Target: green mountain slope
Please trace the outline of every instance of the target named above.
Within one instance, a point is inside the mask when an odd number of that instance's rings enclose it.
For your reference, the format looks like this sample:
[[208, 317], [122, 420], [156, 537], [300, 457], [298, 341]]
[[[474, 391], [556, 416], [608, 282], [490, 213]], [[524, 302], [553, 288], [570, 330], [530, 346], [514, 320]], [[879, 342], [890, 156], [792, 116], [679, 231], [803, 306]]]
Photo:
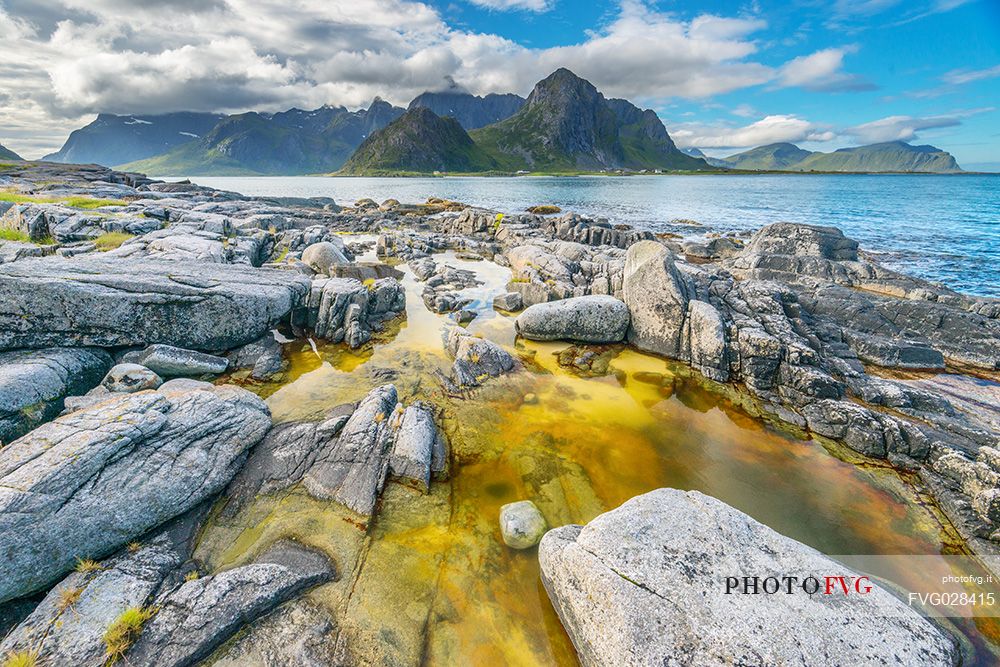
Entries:
[[458, 172], [467, 173], [494, 170], [499, 166], [491, 157], [474, 143], [458, 121], [452, 118], [441, 118], [425, 107], [414, 107], [383, 129], [376, 132], [366, 139], [344, 166], [340, 173], [354, 175], [407, 172]]
[[640, 110], [624, 100], [607, 100], [592, 84], [563, 68], [558, 70], [535, 86], [524, 107], [508, 119], [473, 131], [471, 137], [506, 170], [569, 171], [616, 169], [710, 169], [704, 161], [684, 154], [678, 150], [654, 112]]
[[1, 145], [0, 146], [0, 160], [11, 161], [22, 161], [22, 158], [17, 154]]
[[166, 153], [151, 158], [122, 165], [123, 169], [161, 176], [200, 175], [287, 175], [330, 172], [340, 168], [357, 147], [373, 132], [384, 127], [401, 114], [402, 110], [378, 99], [366, 110], [351, 112], [344, 108], [323, 107], [313, 111], [294, 109], [276, 114], [246, 113], [226, 117], [200, 139], [181, 145]]
[[226, 116], [222, 114], [187, 112], [176, 112], [156, 115], [133, 115], [123, 116], [102, 113], [90, 124], [72, 132], [60, 150], [45, 156], [42, 160], [66, 163], [93, 163], [110, 166], [136, 161], [159, 155], [205, 135]]
[[807, 151], [789, 143], [770, 144], [724, 158], [725, 162], [734, 169], [752, 170], [888, 173], [892, 172], [913, 173], [958, 173], [963, 170], [949, 153], [933, 146], [913, 146], [904, 142], [898, 141], [842, 149], [829, 153]]
[[954, 157], [945, 151], [929, 145], [913, 146], [903, 142], [890, 142], [858, 147], [841, 149], [831, 153], [814, 153], [803, 160], [797, 165], [796, 170], [805, 171], [886, 172], [955, 173], [962, 171]]
[[793, 168], [806, 158], [814, 154], [802, 149], [791, 143], [776, 143], [755, 148], [742, 153], [724, 158], [724, 162], [732, 168], [747, 170], [786, 170]]

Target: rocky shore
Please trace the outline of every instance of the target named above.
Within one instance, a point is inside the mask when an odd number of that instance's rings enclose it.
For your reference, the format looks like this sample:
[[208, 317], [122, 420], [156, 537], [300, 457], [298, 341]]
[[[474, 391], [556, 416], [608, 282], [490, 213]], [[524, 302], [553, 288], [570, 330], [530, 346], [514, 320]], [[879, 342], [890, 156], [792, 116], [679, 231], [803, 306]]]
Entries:
[[[0, 203], [0, 261], [0, 656], [32, 655], [42, 664], [99, 665], [116, 661], [134, 665], [422, 664], [429, 660], [426, 635], [435, 595], [409, 601], [407, 621], [379, 619], [364, 597], [394, 558], [379, 516], [399, 504], [413, 503], [412, 531], [431, 515], [455, 515], [447, 500], [455, 431], [444, 419], [451, 401], [489, 402], [485, 390], [523, 375], [538, 362], [465, 327], [487, 308], [500, 312], [521, 340], [566, 342], [559, 363], [589, 377], [610, 373], [608, 359], [628, 347], [686, 366], [705, 388], [774, 428], [817, 441], [864, 466], [877, 462], [905, 473], [938, 507], [972, 554], [997, 555], [1000, 544], [1000, 301], [973, 297], [885, 269], [835, 227], [774, 223], [752, 234], [678, 239], [578, 216], [487, 211], [441, 200], [412, 204], [253, 197], [90, 166], [23, 163], [0, 170], [0, 186], [19, 196]], [[957, 640], [881, 589], [861, 607], [815, 610], [793, 598], [772, 602], [763, 614], [744, 600], [701, 595], [695, 577], [737, 567], [823, 569], [830, 560], [714, 498], [665, 488], [636, 498], [580, 527], [526, 504], [510, 504], [495, 518], [496, 545], [537, 550], [544, 587], [583, 664], [821, 664], [834, 653], [848, 663], [959, 664]], [[289, 343], [307, 341], [361, 351], [406, 329], [409, 311], [444, 318], [428, 341], [449, 362], [431, 371], [435, 388], [414, 393], [392, 368], [357, 371], [362, 400], [327, 409], [315, 419], [273, 424], [270, 406], [256, 393], [289, 373]], [[256, 531], [252, 548], [222, 567], [205, 568], [196, 537], [212, 531]], [[303, 534], [267, 536], [268, 504], [289, 499], [326, 513]], [[488, 291], [475, 271], [448, 263], [447, 255], [510, 276], [500, 290]], [[667, 585], [687, 577], [689, 589]], [[405, 629], [387, 634], [378, 623]]]

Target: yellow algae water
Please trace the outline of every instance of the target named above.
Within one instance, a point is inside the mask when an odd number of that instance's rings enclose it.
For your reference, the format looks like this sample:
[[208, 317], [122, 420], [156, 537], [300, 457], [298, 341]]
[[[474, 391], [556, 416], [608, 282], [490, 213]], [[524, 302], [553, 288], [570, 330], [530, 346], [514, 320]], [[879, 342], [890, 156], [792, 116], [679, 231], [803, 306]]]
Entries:
[[[724, 398], [727, 393], [692, 376], [687, 369], [621, 346], [603, 350], [610, 361], [606, 374], [588, 378], [558, 364], [558, 354], [570, 344], [515, 341], [512, 318], [493, 311], [489, 304], [510, 277], [506, 269], [487, 262], [464, 262], [447, 253], [434, 259], [475, 271], [486, 284], [469, 292], [480, 315], [468, 328], [505, 346], [521, 359], [525, 369], [455, 398], [444, 393], [437, 375], [451, 367], [440, 340], [449, 318], [428, 312], [419, 296], [423, 286], [406, 270], [407, 317], [362, 351], [298, 339], [285, 347], [290, 367], [281, 382], [253, 388], [266, 396], [276, 422], [315, 419], [334, 406], [358, 400], [377, 385], [394, 382], [404, 403], [423, 398], [441, 408], [451, 448], [451, 479], [435, 483], [429, 495], [389, 482], [375, 517], [367, 527], [335, 503], [313, 499], [301, 488], [258, 499], [232, 520], [213, 519], [201, 538], [196, 556], [214, 570], [245, 562], [276, 539], [289, 536], [323, 549], [336, 563], [339, 579], [308, 594], [337, 618], [342, 639], [355, 659], [372, 664], [575, 665], [577, 659], [540, 582], [536, 550], [518, 552], [503, 546], [497, 522], [501, 504], [524, 499], [534, 500], [551, 526], [583, 523], [637, 495], [662, 487], [698, 490], [721, 499], [780, 532], [829, 554], [900, 554], [878, 573], [917, 589], [928, 571], [911, 571], [905, 555], [960, 553], [960, 541], [941, 515], [906, 477], [883, 465], [846, 463], [815, 441], [797, 439], [767, 427]], [[958, 621], [956, 625], [975, 652], [975, 663], [992, 664], [993, 621]], [[948, 571], [943, 559], [934, 574]]]

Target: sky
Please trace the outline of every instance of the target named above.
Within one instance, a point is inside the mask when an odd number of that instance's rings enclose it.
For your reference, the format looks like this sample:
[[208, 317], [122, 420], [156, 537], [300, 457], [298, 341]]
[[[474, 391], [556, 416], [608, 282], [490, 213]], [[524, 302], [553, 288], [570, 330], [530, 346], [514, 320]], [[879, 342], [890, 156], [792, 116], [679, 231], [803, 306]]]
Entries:
[[537, 81], [562, 66], [593, 82], [607, 97], [623, 97], [657, 112], [680, 147], [697, 147], [710, 155], [726, 155], [769, 142], [788, 141], [814, 151], [893, 140], [933, 144], [951, 152], [964, 167], [1000, 170], [1000, 0], [357, 0], [0, 0], [0, 143], [32, 159], [59, 148], [69, 132], [91, 121], [98, 113], [151, 114], [185, 110], [226, 112], [273, 111], [329, 104], [360, 108], [379, 96], [403, 107], [421, 91], [444, 89], [450, 77], [471, 93], [510, 92], [527, 95]]

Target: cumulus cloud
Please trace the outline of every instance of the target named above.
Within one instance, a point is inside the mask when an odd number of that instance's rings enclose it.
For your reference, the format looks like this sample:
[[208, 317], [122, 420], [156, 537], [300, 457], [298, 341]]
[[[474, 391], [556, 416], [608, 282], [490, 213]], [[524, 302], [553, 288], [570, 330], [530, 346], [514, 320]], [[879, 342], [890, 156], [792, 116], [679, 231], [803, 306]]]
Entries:
[[692, 122], [668, 125], [668, 130], [680, 148], [695, 147], [705, 149], [745, 149], [777, 142], [801, 143], [806, 142], [819, 143], [836, 142], [835, 146], [850, 145], [861, 145], [894, 141], [912, 142], [921, 138], [920, 132], [959, 126], [965, 118], [995, 111], [995, 106], [953, 111], [946, 115], [916, 117], [900, 115], [887, 117], [850, 127], [839, 127], [815, 122], [793, 115], [771, 115], [744, 126], [728, 123], [708, 124]]
[[738, 127], [722, 125], [713, 126], [693, 123], [675, 125], [670, 128], [671, 135], [679, 147], [715, 148], [726, 149], [740, 149], [781, 142], [822, 142], [834, 140], [837, 136], [830, 128], [792, 115], [770, 115], [748, 125]]
[[[330, 104], [359, 108], [378, 95], [401, 106], [425, 90], [439, 90], [451, 80], [473, 93], [508, 92], [527, 94], [535, 82], [563, 65], [590, 80], [606, 94], [654, 106], [675, 98], [701, 99], [761, 84], [809, 86], [845, 80], [840, 68], [842, 54], [816, 54], [778, 68], [758, 62], [758, 36], [767, 26], [759, 17], [702, 15], [687, 19], [657, 10], [645, 0], [621, 0], [616, 14], [577, 43], [545, 49], [528, 48], [504, 37], [455, 28], [431, 4], [414, 0], [163, 0], [157, 3], [122, 0], [5, 0], [0, 6], [0, 86], [10, 97], [0, 102], [0, 125], [7, 134], [0, 139], [32, 156], [57, 147], [68, 132], [94, 113], [151, 113], [184, 110], [235, 112], [253, 109], [268, 111]], [[553, 0], [474, 0], [498, 8], [535, 10], [551, 5]]]
[[842, 71], [845, 54], [856, 52], [857, 46], [835, 48], [827, 48], [808, 55], [795, 58], [787, 63], [781, 68], [780, 85], [787, 87], [795, 86], [818, 91], [855, 91], [872, 90], [876, 86], [856, 75], [848, 74]]
[[544, 12], [551, 8], [555, 0], [469, 0], [472, 4], [491, 9], [507, 11], [508, 10], [527, 10], [537, 12]]
[[865, 144], [895, 141], [902, 141], [909, 142], [920, 137], [918, 133], [923, 130], [952, 127], [961, 125], [961, 115], [938, 116], [923, 118], [899, 115], [884, 118], [845, 129], [845, 134]]

